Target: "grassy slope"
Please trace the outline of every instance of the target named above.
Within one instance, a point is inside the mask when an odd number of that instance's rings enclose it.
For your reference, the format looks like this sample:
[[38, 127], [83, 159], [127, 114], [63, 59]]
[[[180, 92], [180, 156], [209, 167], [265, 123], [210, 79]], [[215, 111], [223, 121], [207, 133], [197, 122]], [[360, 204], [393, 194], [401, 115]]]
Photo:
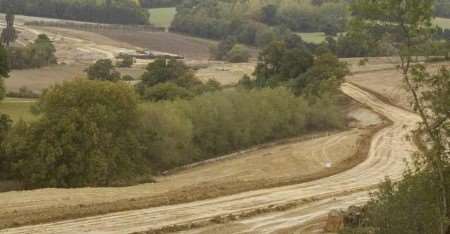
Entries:
[[304, 41], [310, 43], [319, 44], [325, 41], [326, 37], [325, 33], [321, 32], [315, 32], [313, 33], [298, 33], [298, 35], [300, 35]]
[[150, 23], [156, 26], [160, 27], [169, 28], [175, 16], [176, 12], [176, 8], [152, 8], [154, 9], [149, 9], [150, 15]]
[[9, 115], [12, 119], [15, 122], [20, 120], [21, 119], [25, 121], [31, 121], [36, 119], [36, 116], [31, 113], [31, 107], [34, 103], [34, 101], [29, 99], [21, 99], [7, 98], [1, 102], [0, 103], [0, 113]]
[[443, 18], [437, 17], [434, 21], [436, 25], [444, 29], [450, 29], [450, 19], [446, 18]]

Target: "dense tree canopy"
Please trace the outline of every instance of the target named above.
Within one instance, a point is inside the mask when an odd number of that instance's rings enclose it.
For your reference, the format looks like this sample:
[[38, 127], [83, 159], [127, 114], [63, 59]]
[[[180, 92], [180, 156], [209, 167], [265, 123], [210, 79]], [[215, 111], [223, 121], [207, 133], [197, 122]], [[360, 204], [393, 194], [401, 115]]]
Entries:
[[203, 93], [211, 91], [215, 91], [220, 89], [220, 84], [214, 81], [210, 81], [205, 84], [195, 77], [194, 73], [184, 62], [177, 60], [160, 58], [147, 65], [146, 72], [141, 76], [142, 81], [137, 86], [137, 90], [145, 99], [154, 101], [171, 100], [178, 98], [190, 98]]
[[235, 1], [215, 0], [193, 1], [184, 1], [178, 8], [177, 14], [172, 25], [173, 30], [198, 36], [216, 39], [224, 39], [230, 36], [235, 37], [237, 41], [241, 43], [262, 46], [276, 37], [280, 36], [280, 32], [287, 33], [290, 31], [301, 32], [324, 32], [331, 35], [335, 35], [339, 32], [343, 32], [348, 19], [349, 12], [346, 1], [325, 1], [319, 5], [314, 5], [306, 1], [277, 1], [269, 2], [257, 0], [253, 1]]
[[189, 100], [178, 100], [171, 102], [145, 103], [143, 119], [144, 129], [143, 137], [147, 156], [159, 170], [216, 157], [222, 155], [257, 144], [261, 144], [277, 139], [295, 136], [312, 130], [340, 128], [344, 122], [343, 113], [335, 103], [322, 100], [311, 106], [304, 98], [295, 96], [286, 88], [280, 87], [275, 89], [268, 88], [249, 90], [236, 89], [210, 93], [203, 95], [197, 96]]
[[184, 0], [139, 0], [142, 7], [149, 8], [156, 8], [169, 7], [173, 7], [181, 3]]
[[88, 67], [85, 71], [87, 74], [88, 79], [92, 80], [107, 81], [112, 81], [114, 82], [120, 80], [121, 76], [120, 74], [115, 68], [111, 59], [102, 59], [97, 61], [93, 64]]
[[293, 37], [280, 41], [273, 42], [260, 52], [257, 66], [255, 70], [256, 81], [256, 86], [260, 87], [273, 86], [279, 85], [280, 83], [285, 82], [298, 77], [301, 74], [307, 71], [313, 64], [313, 55], [305, 46], [301, 39], [297, 37]]
[[40, 119], [30, 124], [19, 124], [11, 133], [5, 146], [6, 154], [1, 156], [1, 161], [8, 162], [8, 170], [11, 177], [22, 180], [30, 186], [46, 186], [69, 187], [107, 185], [131, 180], [142, 172], [146, 164], [139, 151], [139, 143], [136, 132], [139, 119], [137, 105], [137, 99], [132, 88], [120, 83], [104, 82], [84, 80], [76, 80], [51, 87], [39, 100], [38, 107], [40, 114]]
[[148, 12], [133, 1], [129, 0], [14, 0], [11, 8], [11, 0], [0, 0], [0, 12], [3, 12], [8, 9], [11, 9], [13, 13], [33, 16], [85, 21], [105, 23], [128, 24], [147, 24], [149, 16]]

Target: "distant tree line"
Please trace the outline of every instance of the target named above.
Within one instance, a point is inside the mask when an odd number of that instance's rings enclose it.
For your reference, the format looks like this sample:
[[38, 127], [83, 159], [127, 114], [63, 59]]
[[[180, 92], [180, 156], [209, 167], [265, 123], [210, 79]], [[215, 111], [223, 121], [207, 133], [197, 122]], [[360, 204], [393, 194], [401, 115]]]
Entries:
[[436, 0], [435, 3], [434, 9], [434, 13], [436, 17], [450, 18], [450, 1], [448, 0]]
[[346, 3], [342, 1], [325, 1], [318, 5], [307, 3], [292, 2], [288, 5], [281, 5], [267, 4], [262, 7], [253, 9], [247, 9], [251, 7], [244, 4], [235, 5], [229, 1], [220, 1], [212, 0], [196, 1], [192, 0], [190, 1], [185, 1], [177, 7], [177, 13], [172, 24], [172, 30], [197, 36], [215, 39], [224, 39], [231, 36], [235, 38], [239, 43], [262, 46], [266, 44], [281, 34], [289, 32], [324, 32], [331, 35], [335, 35], [340, 32], [344, 31], [349, 14]]
[[125, 0], [98, 0], [94, 1], [90, 0], [0, 0], [0, 12], [4, 12], [8, 10], [16, 14], [20, 14], [32, 16], [53, 18], [103, 23], [124, 24], [148, 24], [149, 13], [133, 1]]
[[174, 7], [181, 3], [184, 0], [140, 0], [141, 6], [145, 8], [159, 8], [170, 7]]

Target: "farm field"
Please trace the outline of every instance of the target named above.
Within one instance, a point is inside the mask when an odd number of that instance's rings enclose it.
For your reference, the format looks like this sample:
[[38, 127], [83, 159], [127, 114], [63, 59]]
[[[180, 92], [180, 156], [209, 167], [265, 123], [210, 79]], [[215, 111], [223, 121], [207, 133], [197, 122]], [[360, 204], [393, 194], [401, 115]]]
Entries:
[[21, 99], [11, 98], [7, 98], [1, 102], [0, 103], [0, 113], [9, 115], [14, 122], [16, 122], [20, 120], [23, 120], [27, 122], [35, 120], [37, 117], [31, 113], [31, 108], [33, 104], [34, 104], [36, 100], [30, 99]]
[[[84, 71], [87, 67], [87, 65], [77, 64], [70, 65], [58, 65], [37, 69], [15, 70], [10, 73], [10, 78], [5, 80], [5, 84], [8, 91], [18, 91], [20, 88], [25, 87], [35, 92], [40, 93], [44, 90], [52, 85], [61, 83], [65, 81], [71, 80], [77, 78], [82, 78], [86, 76]], [[122, 68], [116, 69], [123, 75], [130, 75], [135, 78], [139, 78], [144, 72], [144, 69], [140, 67], [133, 68]]]
[[170, 26], [175, 16], [176, 12], [176, 8], [175, 7], [171, 7], [169, 8], [155, 8], [149, 9], [150, 17], [150, 23], [156, 26], [161, 27], [168, 29]]
[[208, 60], [210, 56], [209, 51], [210, 46], [216, 44], [217, 42], [210, 40], [197, 38], [169, 32], [139, 32], [131, 33], [118, 30], [105, 30], [99, 33], [115, 40], [124, 42], [143, 48], [149, 49], [155, 51], [181, 55], [188, 59], [203, 60]]
[[315, 32], [311, 33], [296, 33], [301, 36], [304, 41], [310, 43], [319, 44], [325, 41], [326, 37], [325, 33], [321, 32]]
[[435, 19], [434, 23], [438, 26], [444, 29], [450, 29], [450, 19], [446, 18], [439, 18], [439, 17]]

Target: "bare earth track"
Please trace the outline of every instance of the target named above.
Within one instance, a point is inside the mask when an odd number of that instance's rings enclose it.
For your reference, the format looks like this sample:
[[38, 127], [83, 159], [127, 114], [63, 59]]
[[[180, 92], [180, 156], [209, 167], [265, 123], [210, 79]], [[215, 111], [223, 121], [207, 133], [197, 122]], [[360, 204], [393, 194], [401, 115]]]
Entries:
[[[300, 184], [275, 188], [259, 190], [211, 199], [175, 205], [114, 213], [103, 215], [38, 225], [7, 229], [0, 232], [9, 234], [28, 233], [150, 233], [181, 231], [189, 231], [203, 233], [293, 233], [288, 230], [297, 230], [311, 221], [324, 215], [331, 209], [345, 207], [349, 205], [365, 202], [368, 198], [368, 192], [388, 176], [395, 180], [400, 179], [405, 167], [405, 161], [409, 160], [415, 150], [414, 144], [408, 140], [408, 134], [415, 128], [419, 121], [419, 117], [412, 113], [385, 103], [374, 96], [350, 84], [344, 84], [342, 89], [346, 94], [384, 116], [392, 121], [392, 125], [381, 130], [373, 138], [368, 157], [364, 162], [351, 169], [333, 176]], [[211, 225], [226, 222], [226, 225]], [[198, 229], [190, 230], [194, 227], [203, 227]]]

